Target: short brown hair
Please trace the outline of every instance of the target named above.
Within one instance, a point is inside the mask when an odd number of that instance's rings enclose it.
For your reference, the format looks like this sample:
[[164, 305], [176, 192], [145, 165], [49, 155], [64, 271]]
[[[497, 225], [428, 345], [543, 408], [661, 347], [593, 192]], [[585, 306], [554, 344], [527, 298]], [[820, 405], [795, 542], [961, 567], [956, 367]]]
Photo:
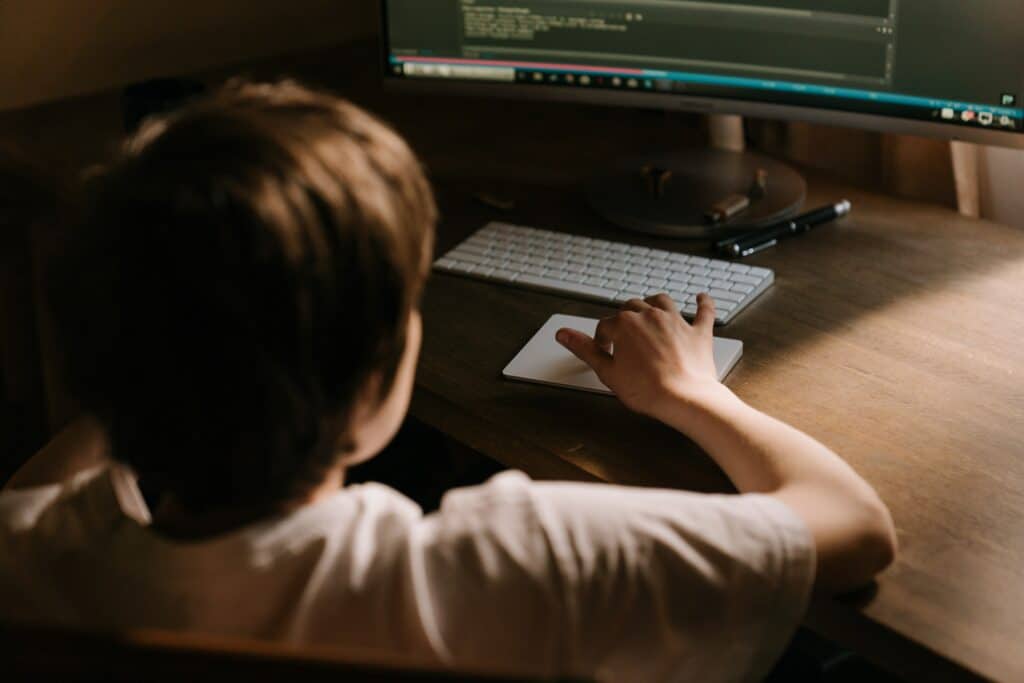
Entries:
[[147, 123], [91, 190], [85, 218], [55, 301], [57, 317], [66, 338], [70, 381], [83, 403], [109, 426], [115, 458], [132, 465], [144, 480], [156, 481], [192, 511], [238, 506], [273, 508], [312, 487], [334, 462], [352, 405], [374, 375], [381, 379], [381, 397], [389, 391], [405, 348], [407, 321], [417, 307], [429, 266], [436, 212], [430, 187], [414, 154], [396, 133], [352, 104], [289, 82], [270, 84], [234, 84], [167, 117]]

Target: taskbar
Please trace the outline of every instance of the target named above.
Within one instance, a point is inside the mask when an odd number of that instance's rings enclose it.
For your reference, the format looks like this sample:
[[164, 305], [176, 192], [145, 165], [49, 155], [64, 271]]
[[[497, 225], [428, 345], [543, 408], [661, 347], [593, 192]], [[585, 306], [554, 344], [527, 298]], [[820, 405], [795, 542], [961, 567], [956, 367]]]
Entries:
[[853, 112], [940, 122], [945, 124], [1012, 132], [1024, 132], [1024, 109], [988, 105], [818, 85], [717, 75], [563, 64], [522, 63], [425, 57], [394, 56], [388, 61], [391, 74], [398, 77], [515, 84], [527, 86], [550, 86], [710, 97], [787, 105], [834, 109]]

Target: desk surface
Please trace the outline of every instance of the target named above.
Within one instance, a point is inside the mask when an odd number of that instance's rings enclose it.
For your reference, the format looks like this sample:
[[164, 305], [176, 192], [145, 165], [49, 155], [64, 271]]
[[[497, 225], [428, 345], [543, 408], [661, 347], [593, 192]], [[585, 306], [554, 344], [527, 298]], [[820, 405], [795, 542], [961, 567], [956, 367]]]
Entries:
[[[947, 209], [894, 200], [810, 175], [810, 204], [851, 198], [856, 211], [849, 219], [750, 259], [750, 263], [775, 269], [778, 283], [722, 332], [746, 342], [745, 356], [726, 383], [747, 402], [805, 430], [832, 446], [877, 488], [894, 513], [901, 545], [899, 559], [871, 591], [842, 600], [823, 601], [813, 607], [807, 623], [824, 634], [849, 644], [903, 675], [1024, 680], [1024, 463], [1024, 233], [1003, 226], [961, 218]], [[606, 316], [611, 308], [439, 274], [429, 284], [425, 302], [425, 343], [413, 406], [414, 415], [481, 453], [537, 476], [716, 491], [730, 488], [723, 474], [690, 442], [664, 427], [627, 412], [614, 399], [504, 381], [499, 372], [552, 313]], [[445, 214], [437, 250], [445, 251], [487, 221], [497, 219], [694, 253], [701, 245], [645, 238], [617, 230], [587, 211], [578, 188], [553, 176], [532, 184], [472, 178], [450, 154], [440, 156], [438, 182]], [[504, 216], [472, 203], [472, 191], [492, 188], [517, 201], [517, 211]]]

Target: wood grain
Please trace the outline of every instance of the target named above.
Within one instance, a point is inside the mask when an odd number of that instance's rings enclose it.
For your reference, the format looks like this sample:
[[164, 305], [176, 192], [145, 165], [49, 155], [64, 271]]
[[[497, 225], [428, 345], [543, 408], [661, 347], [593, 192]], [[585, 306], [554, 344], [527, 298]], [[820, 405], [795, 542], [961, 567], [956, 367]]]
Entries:
[[284, 680], [297, 683], [348, 681], [371, 683], [486, 681], [528, 681], [487, 672], [449, 672], [392, 651], [342, 649], [337, 647], [301, 645], [220, 635], [151, 630], [110, 633], [81, 631], [65, 628], [0, 623], [0, 656], [4, 660], [6, 679], [20, 681], [35, 680], [133, 682], [225, 681], [272, 682]]

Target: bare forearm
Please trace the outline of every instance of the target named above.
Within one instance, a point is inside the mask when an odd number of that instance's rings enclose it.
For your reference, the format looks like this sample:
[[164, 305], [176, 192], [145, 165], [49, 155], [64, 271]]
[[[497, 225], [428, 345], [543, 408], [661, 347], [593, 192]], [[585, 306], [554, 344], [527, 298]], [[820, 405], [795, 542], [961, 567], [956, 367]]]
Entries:
[[692, 326], [683, 321], [672, 299], [659, 294], [644, 301], [631, 300], [618, 315], [601, 321], [593, 338], [570, 329], [559, 330], [558, 341], [593, 368], [628, 407], [665, 422], [696, 441], [719, 464], [741, 492], [768, 493], [787, 505], [808, 525], [818, 553], [818, 590], [841, 591], [864, 583], [891, 562], [895, 552], [895, 534], [890, 514], [873, 489], [833, 452], [809, 436], [748, 406], [716, 380], [712, 340], [715, 315], [713, 302], [707, 294], [698, 296], [698, 312]]
[[67, 426], [45, 446], [25, 463], [6, 484], [6, 489], [28, 488], [62, 482], [80, 472], [109, 463], [109, 450], [105, 433], [97, 421], [90, 417], [81, 417]]
[[835, 453], [808, 435], [748, 406], [719, 384], [696, 398], [680, 399], [676, 410], [666, 415], [666, 422], [693, 438], [722, 468], [740, 491], [771, 494], [784, 502], [804, 520], [814, 537], [818, 551], [818, 589], [823, 592], [840, 592], [861, 585], [893, 560], [896, 544], [893, 523], [888, 511], [872, 487]]
[[747, 405], [721, 383], [702, 389], [699, 395], [678, 399], [675, 407], [660, 416], [663, 421], [696, 441], [726, 473], [739, 491], [769, 493], [805, 481], [833, 481], [857, 488], [871, 489], [840, 457], [816, 440], [794, 428]]

